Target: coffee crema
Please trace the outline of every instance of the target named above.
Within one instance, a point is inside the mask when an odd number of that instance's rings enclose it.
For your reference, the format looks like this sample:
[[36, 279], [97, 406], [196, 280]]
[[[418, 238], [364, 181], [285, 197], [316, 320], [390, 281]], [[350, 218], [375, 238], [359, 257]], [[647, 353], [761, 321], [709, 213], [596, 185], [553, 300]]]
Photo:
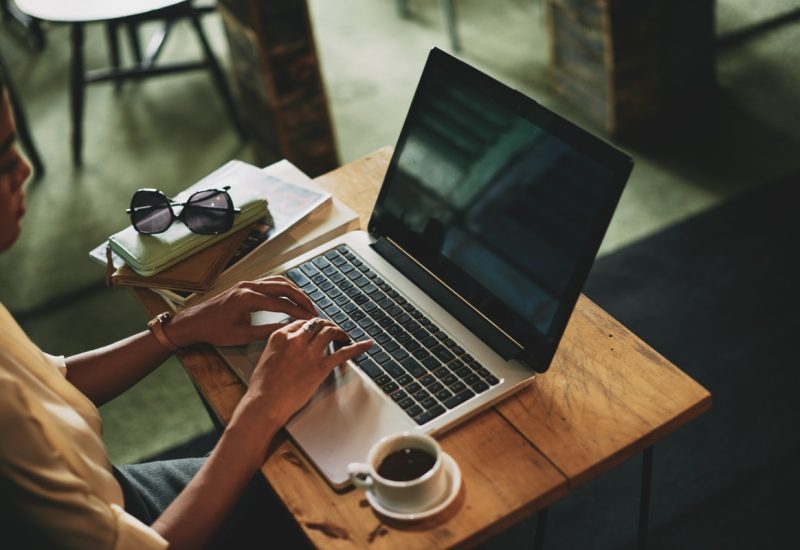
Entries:
[[415, 448], [404, 448], [393, 452], [386, 456], [381, 462], [377, 469], [377, 473], [384, 478], [395, 481], [410, 481], [418, 478], [422, 476], [432, 468], [436, 462], [436, 457], [424, 450]]

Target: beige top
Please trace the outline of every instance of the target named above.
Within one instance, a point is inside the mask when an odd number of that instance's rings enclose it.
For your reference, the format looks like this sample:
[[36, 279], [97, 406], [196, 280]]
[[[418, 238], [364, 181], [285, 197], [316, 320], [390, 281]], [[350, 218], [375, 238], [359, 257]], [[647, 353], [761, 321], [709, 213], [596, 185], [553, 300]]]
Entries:
[[18, 509], [49, 537], [67, 548], [139, 549], [166, 548], [168, 543], [154, 530], [124, 511], [122, 490], [112, 473], [112, 468], [102, 440], [102, 422], [97, 408], [66, 379], [66, 365], [63, 357], [55, 357], [45, 354], [30, 340], [4, 307], [0, 303], [0, 432], [3, 441], [0, 447], [0, 475], [9, 480], [15, 492], [14, 502]]

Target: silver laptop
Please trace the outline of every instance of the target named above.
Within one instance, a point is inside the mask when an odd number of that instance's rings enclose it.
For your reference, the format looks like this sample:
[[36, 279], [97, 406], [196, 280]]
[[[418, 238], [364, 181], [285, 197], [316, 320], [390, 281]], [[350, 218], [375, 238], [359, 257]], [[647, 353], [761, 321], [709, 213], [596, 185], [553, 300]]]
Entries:
[[[431, 50], [388, 169], [367, 231], [351, 232], [278, 268], [310, 295], [321, 315], [333, 319], [356, 340], [371, 338], [376, 343], [369, 352], [337, 368], [310, 401], [287, 425], [288, 433], [334, 489], [349, 486], [347, 463], [363, 460], [374, 441], [389, 433], [406, 430], [440, 434], [526, 385], [549, 366], [632, 167], [632, 159], [525, 96], [438, 49]], [[232, 369], [247, 383], [264, 343], [220, 350]], [[275, 322], [274, 314], [254, 314], [254, 323]]]

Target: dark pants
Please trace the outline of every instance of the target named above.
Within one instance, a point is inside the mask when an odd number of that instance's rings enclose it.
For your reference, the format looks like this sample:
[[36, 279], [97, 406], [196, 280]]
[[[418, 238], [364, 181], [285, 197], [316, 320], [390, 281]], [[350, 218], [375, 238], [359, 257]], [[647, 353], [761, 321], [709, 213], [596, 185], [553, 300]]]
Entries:
[[[229, 515], [210, 547], [215, 548], [238, 549], [279, 547], [284, 548], [309, 548], [311, 545], [283, 504], [260, 474], [256, 474], [246, 488], [239, 501]], [[147, 525], [151, 525], [191, 480], [205, 462], [206, 458], [184, 458], [115, 467], [114, 473], [123, 490], [126, 511]]]

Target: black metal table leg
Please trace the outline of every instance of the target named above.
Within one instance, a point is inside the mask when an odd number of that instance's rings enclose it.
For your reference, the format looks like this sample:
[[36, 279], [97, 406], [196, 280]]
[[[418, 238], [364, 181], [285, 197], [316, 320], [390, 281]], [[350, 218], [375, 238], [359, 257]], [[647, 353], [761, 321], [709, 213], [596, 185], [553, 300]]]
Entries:
[[201, 44], [207, 64], [212, 73], [215, 84], [222, 97], [232, 123], [239, 136], [244, 138], [246, 133], [239, 119], [236, 109], [234, 101], [220, 66], [219, 66], [207, 40], [197, 13], [190, 8], [188, 16]]
[[540, 550], [543, 548], [545, 537], [548, 518], [549, 506], [540, 510], [537, 514], [533, 546], [534, 550]]
[[638, 536], [638, 549], [644, 550], [647, 545], [648, 528], [650, 508], [652, 474], [653, 464], [653, 455], [654, 447], [651, 446], [644, 450], [642, 457], [642, 476], [641, 481], [640, 504], [639, 529]]
[[82, 141], [82, 123], [84, 103], [84, 64], [83, 53], [84, 31], [82, 23], [73, 23], [71, 31], [72, 45], [72, 52], [70, 85], [71, 99], [73, 163], [78, 167], [81, 163]]
[[[640, 509], [638, 539], [638, 549], [645, 550], [647, 542], [650, 506], [654, 447], [650, 446], [643, 451], [642, 458], [642, 466], [640, 496]], [[546, 531], [548, 512], [549, 508], [544, 508], [538, 512], [537, 516], [533, 546], [534, 550], [540, 550], [543, 548]]]

